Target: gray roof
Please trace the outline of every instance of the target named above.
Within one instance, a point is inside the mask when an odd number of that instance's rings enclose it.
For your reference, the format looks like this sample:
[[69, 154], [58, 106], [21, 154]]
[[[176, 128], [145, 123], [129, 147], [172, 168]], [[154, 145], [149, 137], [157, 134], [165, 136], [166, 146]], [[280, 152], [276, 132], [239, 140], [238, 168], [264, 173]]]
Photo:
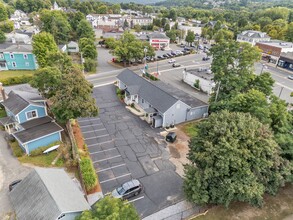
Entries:
[[[39, 119], [34, 119], [30, 121], [29, 122], [31, 124], [27, 124], [28, 122], [25, 123], [25, 127], [29, 127], [29, 128], [24, 130], [13, 133], [13, 136], [19, 141], [24, 144], [30, 142], [34, 140], [63, 130], [58, 124], [52, 121], [47, 122], [49, 121], [47, 119], [37, 118]], [[44, 122], [43, 123], [43, 124], [40, 123]]]
[[15, 123], [15, 121], [13, 117], [8, 117], [10, 116], [6, 117], [0, 118], [0, 124], [4, 125], [3, 126]]
[[28, 84], [17, 84], [19, 85], [6, 86], [4, 87], [5, 91], [5, 92], [7, 95], [10, 91], [15, 90], [28, 92], [33, 93], [39, 94], [38, 90], [32, 87]]
[[18, 219], [23, 220], [38, 220], [42, 219], [47, 220], [56, 220], [61, 213], [78, 212], [90, 209], [89, 205], [81, 192], [65, 172], [63, 169], [47, 168], [36, 168], [27, 176], [9, 193], [10, 199], [12, 203]]
[[8, 95], [8, 99], [2, 102], [3, 106], [4, 106], [15, 115], [22, 111], [24, 109], [31, 104], [35, 105], [39, 105], [41, 106], [42, 104], [32, 102], [37, 100], [39, 100], [37, 101], [44, 100], [42, 97], [37, 94], [34, 93], [21, 91], [13, 90]]
[[21, 126], [25, 129], [29, 129], [35, 126], [37, 126], [48, 123], [54, 120], [52, 118], [48, 116], [44, 116], [44, 117], [39, 118], [27, 121], [21, 124]]
[[291, 52], [283, 53], [285, 52], [281, 53], [280, 58], [286, 58], [288, 60], [293, 60], [293, 52]]
[[25, 52], [32, 53], [32, 45], [26, 44], [12, 44], [12, 45], [2, 50], [1, 52]]
[[239, 35], [239, 36], [243, 36], [251, 38], [270, 38], [270, 36], [269, 36], [264, 32], [257, 31], [251, 30], [246, 30], [248, 31], [244, 31], [240, 34]]
[[168, 110], [171, 106], [175, 104], [178, 100], [169, 94], [165, 92], [151, 83], [145, 79], [137, 75], [137, 74], [132, 71], [128, 69], [127, 69], [123, 71], [116, 77], [120, 80], [128, 87], [139, 86], [139, 88], [137, 94], [144, 99], [154, 107], [163, 113]]
[[155, 32], [153, 33], [148, 35], [150, 39], [156, 38], [154, 39], [171, 39], [164, 34], [164, 33]]

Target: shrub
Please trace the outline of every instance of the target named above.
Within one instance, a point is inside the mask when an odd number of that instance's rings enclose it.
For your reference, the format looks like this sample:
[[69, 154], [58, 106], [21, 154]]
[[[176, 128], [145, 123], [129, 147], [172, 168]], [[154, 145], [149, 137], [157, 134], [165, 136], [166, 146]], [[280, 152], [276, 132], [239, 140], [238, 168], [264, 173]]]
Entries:
[[22, 76], [16, 77], [12, 77], [5, 79], [2, 80], [1, 82], [2, 82], [4, 86], [19, 84], [27, 83], [33, 79], [33, 76], [30, 76], [24, 75]]
[[95, 59], [85, 58], [84, 67], [86, 72], [96, 72], [97, 62]]
[[84, 184], [87, 191], [89, 191], [93, 189], [97, 184], [97, 176], [95, 172], [95, 170], [91, 161], [89, 158], [82, 158], [80, 162], [80, 169]]
[[51, 144], [50, 144], [47, 146], [43, 146], [36, 149], [30, 152], [30, 156], [35, 156], [42, 155], [44, 151], [53, 146], [60, 144], [60, 142], [55, 142]]
[[194, 87], [198, 89], [200, 89], [200, 83], [199, 79], [197, 79], [194, 84]]
[[16, 141], [11, 141], [10, 143], [9, 141], [9, 146], [11, 147], [13, 154], [15, 157], [19, 157], [23, 156], [24, 152], [23, 151], [19, 145]]

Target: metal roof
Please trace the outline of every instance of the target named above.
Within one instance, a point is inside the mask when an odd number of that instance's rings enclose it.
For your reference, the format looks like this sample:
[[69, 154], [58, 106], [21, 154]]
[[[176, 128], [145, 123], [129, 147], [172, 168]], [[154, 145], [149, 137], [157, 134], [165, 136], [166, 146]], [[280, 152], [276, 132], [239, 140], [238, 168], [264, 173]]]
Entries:
[[14, 44], [2, 50], [1, 52], [23, 52], [32, 53], [32, 45], [26, 44]]
[[79, 212], [90, 209], [89, 205], [86, 201], [82, 193], [68, 176], [63, 169], [47, 168], [36, 168], [27, 176], [9, 193], [10, 199], [13, 205], [17, 218], [23, 220], [38, 220], [42, 219], [51, 220], [55, 220], [63, 213]]

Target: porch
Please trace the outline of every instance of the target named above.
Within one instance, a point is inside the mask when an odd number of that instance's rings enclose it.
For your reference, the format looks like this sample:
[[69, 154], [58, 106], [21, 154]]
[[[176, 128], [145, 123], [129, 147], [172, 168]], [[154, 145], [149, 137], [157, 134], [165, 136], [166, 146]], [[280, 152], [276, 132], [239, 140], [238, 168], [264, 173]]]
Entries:
[[6, 132], [8, 132], [8, 134], [11, 134], [15, 132], [16, 131], [18, 131], [15, 128], [16, 124], [15, 120], [11, 117], [7, 116], [9, 117], [0, 118], [0, 123], [3, 127], [4, 126]]

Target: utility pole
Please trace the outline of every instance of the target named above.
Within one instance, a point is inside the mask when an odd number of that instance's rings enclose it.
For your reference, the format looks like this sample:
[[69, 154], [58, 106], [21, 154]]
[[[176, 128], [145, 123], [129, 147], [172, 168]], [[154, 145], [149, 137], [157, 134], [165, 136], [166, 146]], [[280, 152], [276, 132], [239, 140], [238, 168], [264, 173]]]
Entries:
[[281, 89], [278, 97], [280, 98], [281, 95], [283, 91], [284, 87], [281, 87]]

